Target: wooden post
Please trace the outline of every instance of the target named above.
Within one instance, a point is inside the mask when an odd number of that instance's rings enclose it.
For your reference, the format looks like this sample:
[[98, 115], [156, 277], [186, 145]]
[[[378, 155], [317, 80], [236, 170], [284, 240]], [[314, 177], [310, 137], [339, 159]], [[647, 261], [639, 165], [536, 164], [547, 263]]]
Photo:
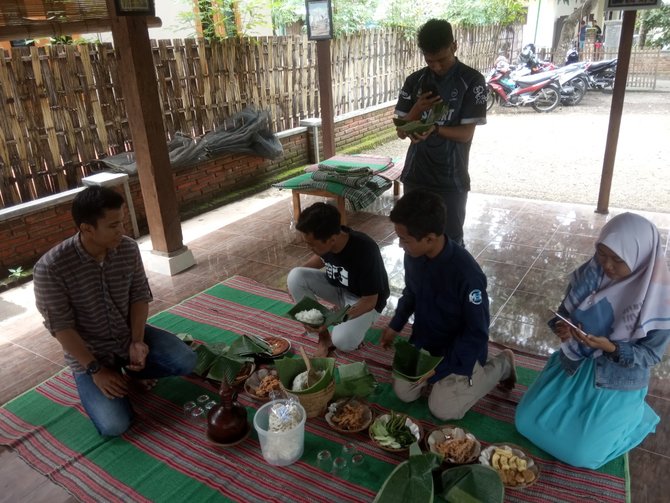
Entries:
[[106, 0], [110, 18], [124, 101], [133, 142], [139, 177], [153, 249], [166, 255], [170, 255], [183, 249], [183, 243], [172, 170], [170, 165], [163, 120], [158, 94], [155, 70], [145, 16], [117, 16], [114, 0]]
[[617, 66], [610, 113], [608, 132], [601, 176], [601, 180], [596, 213], [607, 214], [613, 177], [613, 171], [619, 135], [631, 52], [635, 25], [636, 10], [624, 11], [618, 54]]
[[317, 58], [317, 65], [319, 89], [321, 121], [321, 125], [323, 142], [323, 158], [327, 159], [335, 155], [335, 143], [334, 122], [333, 99], [331, 69], [331, 57], [330, 50], [331, 40], [316, 40]]

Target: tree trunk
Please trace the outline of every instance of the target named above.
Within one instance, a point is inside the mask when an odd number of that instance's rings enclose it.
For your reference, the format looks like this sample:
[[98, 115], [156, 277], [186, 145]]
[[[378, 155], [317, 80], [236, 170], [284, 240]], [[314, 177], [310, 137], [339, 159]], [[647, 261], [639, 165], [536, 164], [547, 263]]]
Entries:
[[646, 26], [646, 19], [648, 10], [642, 10], [638, 12], [639, 26], [639, 31], [638, 48], [642, 48], [646, 45], [646, 41], [648, 30]]
[[556, 64], [560, 64], [564, 61], [566, 52], [572, 47], [572, 42], [578, 29], [580, 19], [586, 18], [586, 20], [597, 2], [597, 0], [585, 0], [581, 6], [577, 8], [574, 12], [567, 17], [563, 26], [559, 40], [558, 45], [554, 50], [554, 61]]

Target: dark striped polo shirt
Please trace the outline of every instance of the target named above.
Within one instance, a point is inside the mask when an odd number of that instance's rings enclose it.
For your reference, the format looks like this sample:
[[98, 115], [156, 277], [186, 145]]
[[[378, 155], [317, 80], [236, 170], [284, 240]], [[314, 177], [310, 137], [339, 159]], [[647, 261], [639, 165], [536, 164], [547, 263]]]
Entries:
[[[93, 355], [104, 365], [112, 365], [116, 357], [126, 360], [131, 339], [130, 306], [136, 302], [148, 302], [153, 300], [137, 243], [125, 235], [117, 248], [109, 251], [103, 263], [98, 263], [83, 247], [77, 234], [51, 249], [36, 264], [33, 271], [36, 306], [43, 317], [45, 326], [52, 334], [65, 329], [76, 329]], [[82, 366], [70, 355], [65, 352], [65, 360], [74, 371], [83, 371]]]

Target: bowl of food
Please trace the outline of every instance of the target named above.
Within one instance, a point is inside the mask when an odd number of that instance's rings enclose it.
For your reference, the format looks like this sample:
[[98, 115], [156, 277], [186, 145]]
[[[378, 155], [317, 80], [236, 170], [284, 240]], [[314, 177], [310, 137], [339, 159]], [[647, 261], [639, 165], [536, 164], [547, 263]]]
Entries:
[[425, 438], [426, 448], [442, 457], [444, 462], [448, 464], [468, 464], [476, 461], [481, 453], [481, 444], [471, 433], [464, 429], [453, 425], [444, 425], [430, 431]]
[[491, 467], [497, 471], [505, 487], [519, 489], [528, 487], [537, 481], [540, 472], [539, 467], [534, 461], [531, 455], [522, 448], [512, 444], [492, 444], [482, 450], [479, 457], [479, 462], [483, 465]]
[[272, 368], [261, 368], [252, 374], [246, 381], [244, 386], [245, 390], [250, 397], [256, 400], [263, 401], [268, 401], [270, 398], [270, 393], [273, 391], [281, 391], [281, 383], [276, 370]]
[[274, 359], [284, 356], [291, 348], [291, 344], [289, 340], [285, 338], [281, 337], [271, 336], [267, 336], [262, 339], [269, 345], [270, 349], [269, 356]]
[[408, 450], [411, 444], [420, 440], [423, 432], [419, 423], [404, 414], [398, 413], [391, 411], [391, 413], [382, 415], [376, 418], [369, 427], [369, 435], [373, 442], [382, 449], [392, 452], [400, 452]]
[[368, 405], [358, 399], [352, 398], [345, 398], [336, 401], [330, 404], [325, 415], [325, 418], [330, 427], [341, 433], [356, 433], [367, 429], [371, 424], [373, 417], [372, 411]]

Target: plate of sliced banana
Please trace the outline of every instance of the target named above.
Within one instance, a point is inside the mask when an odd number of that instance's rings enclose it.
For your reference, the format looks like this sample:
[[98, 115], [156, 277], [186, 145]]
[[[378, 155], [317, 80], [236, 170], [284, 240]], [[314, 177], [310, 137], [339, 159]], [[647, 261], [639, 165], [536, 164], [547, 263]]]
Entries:
[[525, 450], [513, 444], [491, 444], [480, 452], [479, 461], [482, 465], [489, 466], [497, 471], [504, 485], [509, 488], [521, 489], [529, 486], [536, 482], [539, 477], [539, 467]]

